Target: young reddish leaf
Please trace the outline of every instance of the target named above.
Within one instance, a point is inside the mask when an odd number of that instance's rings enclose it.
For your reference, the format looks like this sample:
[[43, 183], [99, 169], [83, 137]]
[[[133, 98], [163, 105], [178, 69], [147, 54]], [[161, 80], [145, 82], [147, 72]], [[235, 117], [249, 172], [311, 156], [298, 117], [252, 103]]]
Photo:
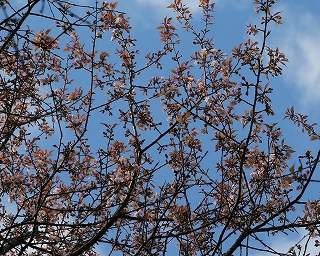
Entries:
[[312, 135], [310, 138], [311, 141], [316, 140], [320, 139], [319, 138], [319, 136], [317, 135]]

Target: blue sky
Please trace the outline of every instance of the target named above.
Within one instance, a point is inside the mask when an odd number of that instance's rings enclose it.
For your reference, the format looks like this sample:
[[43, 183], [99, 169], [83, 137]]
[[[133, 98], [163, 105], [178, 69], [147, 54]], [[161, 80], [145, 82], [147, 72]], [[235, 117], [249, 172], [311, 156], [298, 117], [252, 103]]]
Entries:
[[[295, 105], [296, 111], [309, 115], [312, 122], [320, 122], [320, 114], [318, 110], [320, 106], [320, 20], [319, 14], [320, 6], [320, 1], [315, 0], [311, 1], [283, 0], [277, 4], [276, 11], [282, 11], [283, 25], [271, 27], [272, 31], [269, 44], [274, 47], [278, 46], [280, 50], [284, 52], [289, 60], [287, 67], [283, 71], [283, 76], [271, 80], [271, 87], [274, 88], [274, 93], [271, 97], [276, 114], [275, 121], [283, 128], [285, 137], [297, 152], [297, 155], [302, 154], [308, 149], [317, 150], [320, 145], [319, 141], [310, 141], [307, 135], [301, 135], [300, 130], [288, 121], [282, 119], [286, 108]], [[217, 0], [214, 24], [211, 28], [211, 32], [215, 39], [215, 46], [228, 54], [232, 53], [231, 49], [247, 39], [246, 26], [251, 23], [259, 23], [259, 18], [253, 10], [252, 0]], [[127, 16], [131, 17], [132, 34], [137, 40], [137, 46], [141, 51], [141, 56], [150, 51], [156, 51], [162, 47], [160, 43], [156, 27], [160, 25], [165, 16], [175, 16], [170, 9], [165, 8], [172, 2], [168, 0], [119, 0], [118, 10], [126, 12]], [[270, 241], [271, 245], [285, 251], [302, 237], [300, 236], [293, 236]], [[183, 2], [189, 6], [191, 11], [194, 15], [193, 24], [200, 23], [201, 11], [198, 7], [198, 0], [187, 0]], [[157, 71], [150, 69], [140, 80], [148, 81]], [[318, 197], [319, 189], [314, 187], [307, 193], [312, 197]], [[110, 43], [107, 36], [99, 45], [106, 45], [106, 52]], [[79, 4], [91, 3], [91, 0], [78, 0]], [[190, 49], [184, 49], [187, 53]], [[22, 3], [26, 1], [18, 0]], [[317, 251], [309, 251], [315, 253]]]

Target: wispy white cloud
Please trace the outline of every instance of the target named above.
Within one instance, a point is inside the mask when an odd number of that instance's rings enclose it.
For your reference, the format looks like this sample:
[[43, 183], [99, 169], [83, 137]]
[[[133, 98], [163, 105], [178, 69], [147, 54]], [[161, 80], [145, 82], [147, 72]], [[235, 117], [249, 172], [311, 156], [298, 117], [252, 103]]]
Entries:
[[284, 253], [286, 256], [292, 246], [298, 253], [299, 249], [295, 246], [300, 243], [302, 250], [306, 250], [306, 254], [302, 254], [307, 256], [309, 252], [311, 256], [312, 255], [316, 255], [319, 251], [318, 248], [314, 246], [314, 239], [312, 239], [308, 240], [309, 236], [306, 230], [301, 228], [302, 229], [298, 229], [299, 233], [299, 237], [295, 236], [294, 240], [290, 235], [275, 239], [271, 242], [271, 248], [278, 252]]
[[284, 24], [280, 33], [277, 34], [275, 45], [278, 45], [285, 53], [289, 60], [288, 68], [284, 70], [284, 78], [296, 88], [298, 89], [301, 96], [300, 99], [300, 104], [305, 105], [314, 105], [320, 103], [320, 46], [320, 21], [317, 16], [305, 10], [295, 10], [288, 6], [283, 5], [281, 9], [286, 11], [283, 12], [284, 18]]
[[[143, 29], [155, 28], [163, 22], [163, 17], [175, 17], [177, 14], [174, 13], [173, 9], [167, 8], [174, 0], [134, 0], [129, 2], [126, 0], [119, 0], [119, 10], [126, 12], [131, 19], [131, 24], [137, 26], [137, 23]], [[183, 4], [189, 7], [190, 12], [194, 15], [201, 13], [201, 8], [199, 8], [199, 0], [183, 0]]]
[[[296, 255], [300, 255], [299, 250], [297, 245], [300, 245], [303, 253], [304, 249], [306, 253], [301, 255], [315, 255], [319, 252], [318, 248], [314, 246], [315, 244], [315, 239], [311, 238], [310, 240], [307, 230], [300, 228], [296, 230], [300, 233], [292, 233], [288, 231], [288, 235], [283, 234], [279, 233], [274, 236], [268, 236], [263, 238], [263, 242], [267, 244], [273, 251], [279, 253], [275, 255], [283, 255], [281, 256], [289, 255], [293, 255], [288, 253], [292, 249], [296, 251], [297, 254], [293, 254]], [[268, 256], [272, 255], [268, 252], [260, 251], [257, 251], [250, 253], [250, 256]], [[261, 250], [262, 249], [268, 250], [267, 249], [260, 246]]]

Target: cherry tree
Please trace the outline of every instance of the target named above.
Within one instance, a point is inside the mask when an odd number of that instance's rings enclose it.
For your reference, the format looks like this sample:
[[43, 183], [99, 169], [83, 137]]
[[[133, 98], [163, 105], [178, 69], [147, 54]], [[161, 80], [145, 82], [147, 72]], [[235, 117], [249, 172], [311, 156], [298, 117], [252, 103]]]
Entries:
[[[282, 25], [281, 13], [275, 11], [276, 0], [254, 0], [254, 9], [261, 18], [258, 24], [247, 24], [247, 39], [227, 54], [227, 49], [216, 49], [211, 30], [215, 4], [207, 0], [200, 0], [203, 25], [201, 29], [193, 25], [196, 20], [182, 0], [175, 0], [167, 7], [175, 13], [174, 17], [165, 17], [157, 29], [162, 46], [149, 53], [139, 51], [139, 40], [132, 36], [128, 14], [118, 10], [117, 3], [96, 2], [89, 6], [70, 1], [54, 0], [29, 0], [22, 6], [16, 7], [14, 1], [1, 1], [3, 16], [1, 20], [0, 51], [1, 78], [0, 83], [0, 186], [1, 197], [0, 220], [0, 255], [98, 255], [97, 250], [102, 247], [106, 255], [181, 255], [238, 255], [242, 253], [264, 253], [272, 255], [307, 255], [307, 246], [319, 246], [319, 242], [308, 244], [309, 239], [319, 237], [319, 200], [308, 199], [305, 192], [314, 183], [318, 182], [314, 176], [320, 155], [309, 151], [298, 154], [284, 141], [281, 127], [276, 123], [271, 98], [274, 78], [280, 75], [288, 59], [280, 49], [269, 46], [268, 41], [272, 34], [269, 28], [272, 24]], [[299, 228], [307, 230], [306, 241], [278, 253], [263, 237], [298, 232]], [[290, 120], [313, 140], [320, 139], [306, 115], [295, 113], [294, 107], [289, 106], [283, 117]], [[186, 33], [193, 39], [188, 42], [181, 39]], [[190, 52], [185, 54], [181, 44], [188, 45]]]

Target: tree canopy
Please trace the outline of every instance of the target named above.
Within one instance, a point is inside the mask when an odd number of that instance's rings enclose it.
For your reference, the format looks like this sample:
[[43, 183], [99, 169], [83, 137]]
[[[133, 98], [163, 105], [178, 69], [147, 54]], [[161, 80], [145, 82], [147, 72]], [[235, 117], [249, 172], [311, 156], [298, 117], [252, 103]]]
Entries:
[[[5, 0], [0, 3], [3, 15], [0, 24], [0, 255], [98, 255], [99, 248], [107, 255], [247, 255], [258, 253], [269, 255], [308, 255], [307, 246], [319, 246], [319, 199], [308, 199], [306, 192], [311, 185], [319, 182], [315, 176], [320, 154], [308, 151], [297, 154], [284, 138], [281, 125], [276, 122], [273, 101], [273, 84], [288, 61], [284, 52], [269, 45], [272, 24], [282, 25], [282, 13], [276, 10], [277, 0], [255, 0], [252, 6], [260, 19], [258, 24], [247, 24], [247, 39], [232, 49], [216, 49], [213, 22], [215, 4], [208, 0], [200, 0], [202, 27], [194, 26], [195, 18], [182, 0], [175, 0], [167, 7], [175, 13], [173, 17], [163, 17], [163, 21], [156, 29], [162, 46], [147, 54], [139, 44], [149, 38], [134, 38], [128, 14], [119, 9], [117, 3], [93, 1], [89, 4], [81, 4], [77, 1], [49, 0], [29, 0], [19, 7], [13, 0]], [[277, 251], [270, 246], [268, 236], [298, 232], [302, 228], [306, 230], [307, 242], [295, 243], [286, 251]], [[289, 106], [283, 118], [302, 128], [312, 141], [320, 139], [315, 129], [316, 124], [308, 122], [308, 116], [295, 112], [294, 106]], [[315, 239], [313, 244], [308, 244], [311, 238]]]

